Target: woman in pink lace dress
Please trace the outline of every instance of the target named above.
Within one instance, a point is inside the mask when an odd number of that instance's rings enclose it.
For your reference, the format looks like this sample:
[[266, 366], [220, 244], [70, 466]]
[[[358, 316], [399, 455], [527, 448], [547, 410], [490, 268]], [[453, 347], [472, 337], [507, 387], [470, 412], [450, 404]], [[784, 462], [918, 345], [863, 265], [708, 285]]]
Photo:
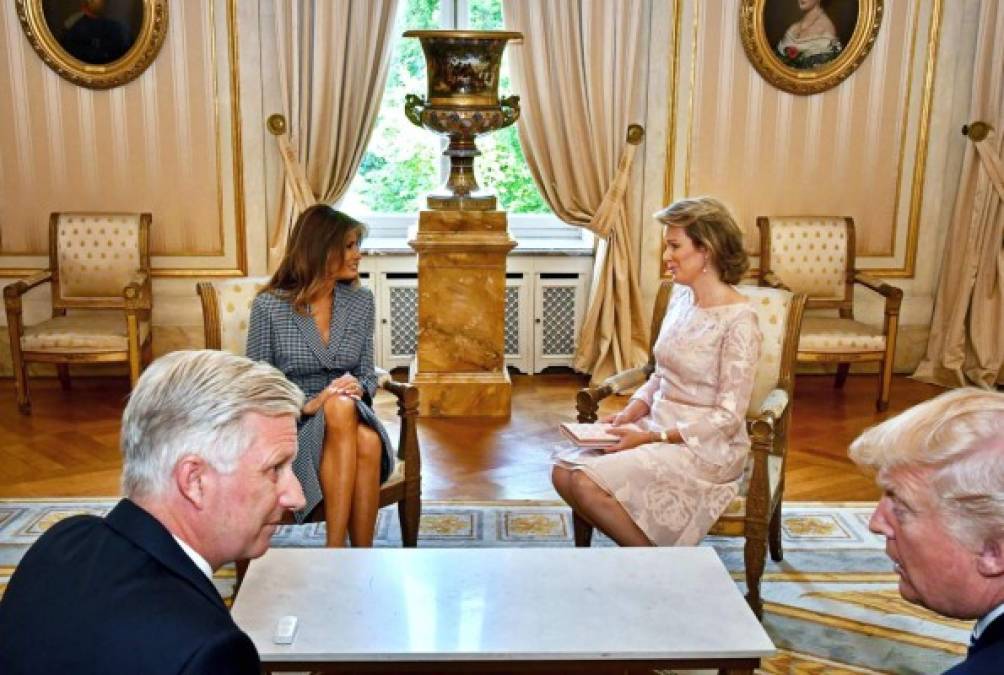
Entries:
[[734, 287], [748, 267], [740, 230], [721, 202], [707, 197], [681, 200], [654, 215], [664, 225], [664, 268], [674, 277], [675, 285], [655, 348], [656, 370], [621, 412], [603, 420], [615, 424], [611, 432], [621, 440], [604, 451], [558, 454], [552, 475], [556, 490], [578, 515], [622, 545], [694, 545], [700, 541], [737, 493], [750, 447], [745, 424], [762, 338], [755, 311]]

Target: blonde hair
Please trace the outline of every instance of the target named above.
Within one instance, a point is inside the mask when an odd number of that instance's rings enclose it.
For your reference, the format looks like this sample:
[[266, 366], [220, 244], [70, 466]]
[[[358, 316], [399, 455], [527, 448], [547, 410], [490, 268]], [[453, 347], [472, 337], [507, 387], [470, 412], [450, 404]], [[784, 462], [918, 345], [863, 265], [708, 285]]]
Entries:
[[850, 445], [850, 458], [860, 465], [871, 467], [882, 473], [901, 466], [912, 466], [932, 469], [930, 476], [931, 488], [947, 516], [946, 525], [960, 541], [977, 547], [989, 539], [998, 539], [1004, 536], [1004, 394], [975, 388], [961, 388], [940, 395], [866, 430]]
[[723, 282], [730, 284], [738, 284], [749, 267], [749, 259], [743, 247], [743, 237], [742, 232], [725, 205], [718, 200], [711, 197], [682, 198], [652, 215], [662, 225], [682, 228], [695, 246], [709, 253], [709, 261], [715, 268]]

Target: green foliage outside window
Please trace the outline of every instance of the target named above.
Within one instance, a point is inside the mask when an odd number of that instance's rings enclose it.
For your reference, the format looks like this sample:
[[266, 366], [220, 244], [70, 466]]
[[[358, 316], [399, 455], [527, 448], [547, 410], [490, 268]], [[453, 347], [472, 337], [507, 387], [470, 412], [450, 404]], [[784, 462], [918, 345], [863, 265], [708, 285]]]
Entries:
[[[439, 0], [408, 0], [399, 15], [394, 33], [396, 39], [383, 101], [375, 129], [350, 192], [363, 208], [373, 213], [412, 213], [424, 207], [424, 195], [438, 187], [443, 143], [438, 135], [414, 126], [404, 117], [404, 96], [411, 93], [425, 96], [427, 87], [424, 58], [419, 40], [398, 38], [407, 29], [439, 29]], [[483, 154], [475, 162], [476, 175], [482, 188], [490, 190], [498, 196], [501, 207], [512, 213], [546, 213], [550, 211], [533, 182], [514, 126], [477, 139], [477, 145]], [[477, 29], [502, 29], [501, 0], [472, 0], [470, 4], [470, 27]], [[513, 93], [504, 61], [499, 95]]]

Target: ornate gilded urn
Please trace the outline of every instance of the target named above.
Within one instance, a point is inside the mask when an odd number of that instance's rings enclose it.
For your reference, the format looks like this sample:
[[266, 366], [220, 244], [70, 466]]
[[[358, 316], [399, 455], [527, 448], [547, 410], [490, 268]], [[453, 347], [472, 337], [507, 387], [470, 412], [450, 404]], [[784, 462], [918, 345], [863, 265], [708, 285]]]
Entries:
[[419, 38], [427, 64], [428, 91], [426, 100], [412, 93], [406, 96], [405, 113], [412, 124], [449, 137], [449, 144], [443, 155], [450, 158], [450, 174], [445, 184], [427, 197], [428, 208], [434, 210], [496, 210], [495, 195], [480, 190], [474, 172], [474, 158], [481, 154], [475, 143], [476, 137], [512, 125], [519, 117], [519, 97], [514, 95], [499, 99], [498, 92], [501, 58], [507, 41], [523, 39], [520, 32], [462, 30], [409, 30], [402, 36]]

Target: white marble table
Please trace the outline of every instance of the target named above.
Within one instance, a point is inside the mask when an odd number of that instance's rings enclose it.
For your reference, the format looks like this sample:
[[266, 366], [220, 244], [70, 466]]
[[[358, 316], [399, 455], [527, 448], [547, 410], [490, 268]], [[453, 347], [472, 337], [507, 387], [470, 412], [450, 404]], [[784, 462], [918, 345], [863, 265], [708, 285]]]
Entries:
[[[510, 672], [634, 670], [671, 667], [724, 669], [750, 673], [775, 648], [711, 547], [687, 548], [337, 549], [273, 549], [252, 563], [233, 607], [233, 619], [254, 640], [267, 670], [324, 670], [328, 672]], [[292, 645], [275, 645], [272, 639], [277, 618], [291, 614], [299, 617], [298, 633]]]

